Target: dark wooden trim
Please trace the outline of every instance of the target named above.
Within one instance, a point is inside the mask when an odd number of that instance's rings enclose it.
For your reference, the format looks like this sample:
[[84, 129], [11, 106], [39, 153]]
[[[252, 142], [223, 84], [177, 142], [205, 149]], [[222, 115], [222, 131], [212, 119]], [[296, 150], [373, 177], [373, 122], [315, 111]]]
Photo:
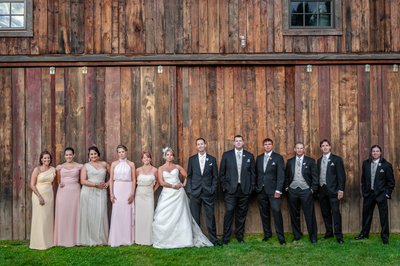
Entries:
[[5, 67], [62, 66], [142, 66], [167, 65], [209, 65], [289, 65], [305, 65], [309, 64], [320, 65], [326, 64], [335, 65], [362, 64], [400, 64], [400, 54], [377, 53], [369, 54], [296, 54], [292, 53], [288, 54], [278, 53], [280, 54], [231, 54], [227, 55], [207, 54], [182, 54], [144, 55], [140, 56], [122, 55], [47, 55], [35, 56], [31, 55], [17, 56], [0, 56], [0, 67]]

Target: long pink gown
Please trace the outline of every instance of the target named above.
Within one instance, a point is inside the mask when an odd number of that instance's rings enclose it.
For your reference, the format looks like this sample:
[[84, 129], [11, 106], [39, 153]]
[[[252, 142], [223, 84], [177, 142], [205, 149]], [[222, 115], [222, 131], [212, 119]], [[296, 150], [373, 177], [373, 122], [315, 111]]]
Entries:
[[78, 164], [71, 169], [64, 168], [62, 165], [58, 165], [56, 169], [60, 171], [61, 181], [64, 185], [64, 187], [59, 187], [57, 191], [55, 213], [54, 246], [62, 246], [69, 247], [77, 245], [77, 237], [78, 233], [80, 196], [81, 187], [79, 181], [79, 176], [82, 165]]
[[114, 195], [116, 199], [115, 203], [113, 204], [112, 211], [110, 231], [109, 238], [109, 245], [113, 247], [124, 245], [132, 245], [134, 242], [134, 203], [128, 205], [128, 199], [131, 193], [132, 188], [131, 173], [131, 168], [126, 160], [120, 160], [118, 164], [114, 167]]

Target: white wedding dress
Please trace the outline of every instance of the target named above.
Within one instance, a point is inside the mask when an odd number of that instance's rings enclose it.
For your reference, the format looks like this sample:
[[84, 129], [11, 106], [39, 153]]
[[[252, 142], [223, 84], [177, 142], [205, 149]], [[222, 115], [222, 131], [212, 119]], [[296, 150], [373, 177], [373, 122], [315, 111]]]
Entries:
[[[179, 189], [166, 188], [164, 187], [160, 195], [154, 216], [153, 227], [153, 247], [158, 248], [175, 248], [194, 247], [212, 246], [212, 244], [202, 232], [200, 228], [194, 220], [191, 214], [188, 201], [188, 198], [183, 188]], [[178, 169], [173, 169], [171, 172], [163, 171], [163, 177], [165, 181], [171, 184], [177, 184], [180, 182]]]

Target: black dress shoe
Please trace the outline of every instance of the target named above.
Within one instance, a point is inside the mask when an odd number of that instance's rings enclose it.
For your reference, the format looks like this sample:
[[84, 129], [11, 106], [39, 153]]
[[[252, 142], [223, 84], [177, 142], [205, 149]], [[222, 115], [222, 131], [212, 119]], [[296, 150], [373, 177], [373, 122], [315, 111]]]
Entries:
[[317, 244], [317, 240], [311, 240], [311, 244], [313, 244], [313, 245]]
[[238, 239], [239, 244], [240, 243], [244, 243], [245, 242], [244, 239]]
[[286, 241], [284, 240], [279, 240], [280, 245], [286, 245]]
[[331, 233], [326, 233], [323, 238], [326, 239], [332, 238], [334, 235]]
[[357, 240], [368, 239], [369, 237], [368, 236], [363, 234], [359, 234], [356, 238], [355, 236], [355, 240]]
[[223, 245], [228, 245], [229, 244], [229, 240], [223, 240]]
[[340, 244], [344, 244], [344, 240], [340, 238], [336, 240], [338, 241], [337, 242]]
[[389, 244], [389, 240], [387, 239], [382, 239], [384, 245], [385, 243], [385, 245]]
[[215, 246], [222, 246], [222, 242], [218, 240], [217, 240], [212, 244]]
[[266, 242], [272, 237], [265, 237], [261, 240], [265, 242]]

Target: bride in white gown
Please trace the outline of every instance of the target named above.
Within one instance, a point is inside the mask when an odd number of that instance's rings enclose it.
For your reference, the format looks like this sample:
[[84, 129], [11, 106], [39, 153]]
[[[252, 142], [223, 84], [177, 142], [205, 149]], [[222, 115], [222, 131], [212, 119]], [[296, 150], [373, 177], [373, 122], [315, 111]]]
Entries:
[[[188, 199], [184, 189], [186, 182], [186, 171], [179, 165], [173, 163], [174, 157], [174, 152], [170, 147], [163, 150], [164, 153], [163, 158], [167, 162], [158, 169], [158, 179], [163, 188], [158, 201], [154, 216], [153, 227], [153, 247], [158, 248], [175, 248], [213, 246], [212, 244], [203, 233], [191, 215]], [[179, 172], [185, 179], [183, 185], [179, 178]]]

